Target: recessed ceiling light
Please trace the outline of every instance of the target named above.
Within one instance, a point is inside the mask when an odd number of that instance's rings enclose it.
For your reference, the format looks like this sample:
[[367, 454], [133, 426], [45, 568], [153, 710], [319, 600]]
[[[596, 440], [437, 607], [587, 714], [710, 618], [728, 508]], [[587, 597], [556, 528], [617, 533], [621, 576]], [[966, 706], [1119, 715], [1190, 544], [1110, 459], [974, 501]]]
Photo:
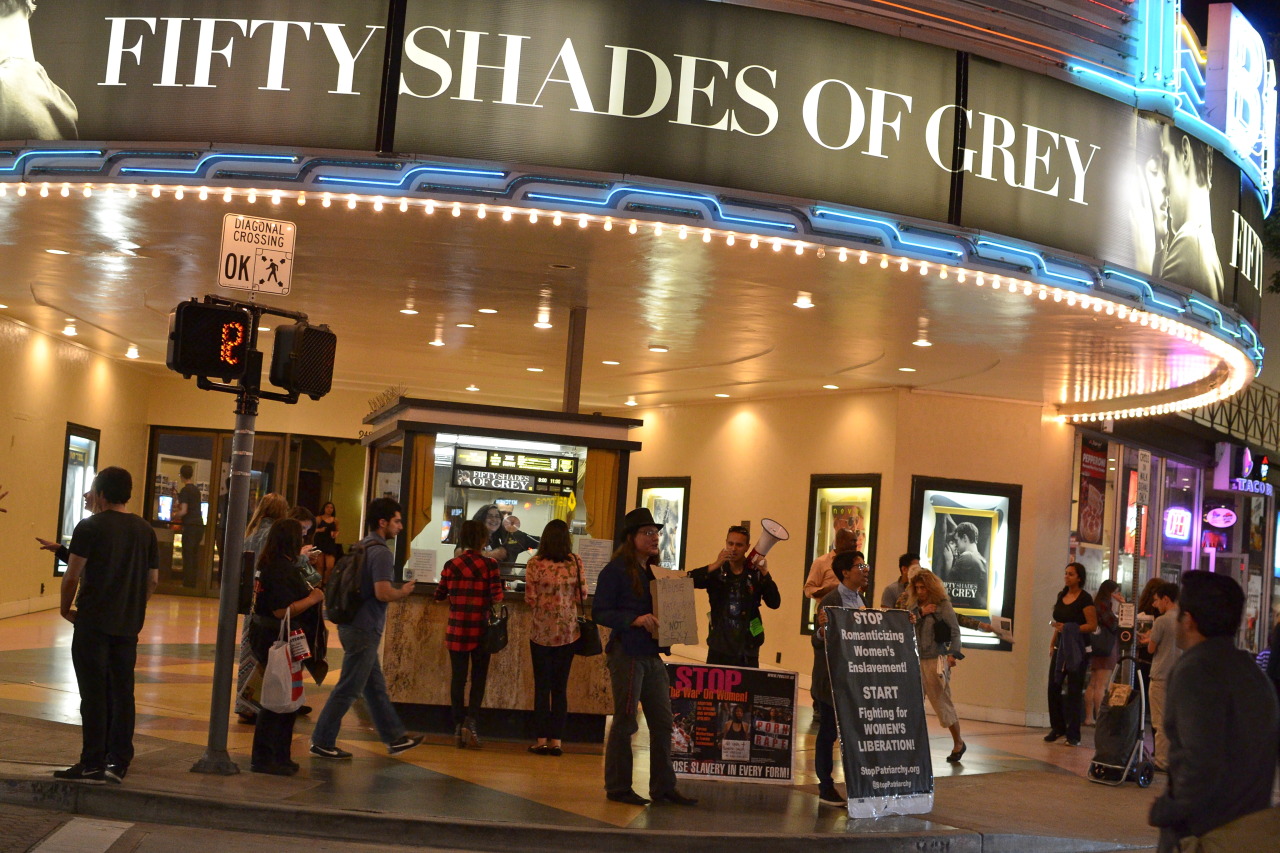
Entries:
[[901, 372], [916, 372], [916, 368], [905, 367], [901, 367], [897, 369]]
[[459, 323], [455, 325], [459, 328], [475, 328], [474, 324], [466, 323]]
[[544, 372], [544, 369], [535, 367], [529, 367], [525, 369], [529, 372], [538, 373]]
[[839, 386], [832, 384], [826, 384], [822, 386], [823, 389], [832, 390], [838, 390]]
[[7, 309], [9, 306], [5, 304], [0, 304], [0, 310]]
[[465, 390], [471, 392], [476, 392], [480, 390], [478, 387], [473, 384], [469, 385]]
[[74, 323], [68, 322], [64, 327], [62, 332], [65, 336], [74, 337], [78, 334], [76, 327]]
[[136, 359], [140, 357], [140, 355], [137, 346], [131, 344], [128, 348], [126, 354], [126, 358], [132, 359]]
[[419, 312], [415, 309], [409, 307], [405, 307], [407, 308], [400, 309], [399, 313], [406, 315], [417, 315]]
[[548, 329], [553, 328], [553, 325], [549, 322], [544, 321], [540, 321], [533, 324], [535, 328], [542, 329]]
[[669, 352], [669, 347], [665, 345], [659, 344], [650, 344], [648, 348], [650, 352], [661, 353], [665, 353]]
[[435, 338], [427, 344], [434, 347], [441, 347], [446, 344], [439, 338]]
[[477, 313], [488, 314], [494, 314], [498, 313], [498, 309], [490, 308], [480, 308]]
[[729, 394], [725, 393], [716, 393], [714, 396], [718, 398], [729, 398], [730, 396]]
[[620, 362], [612, 360], [605, 360], [601, 362], [604, 365], [612, 366], [616, 366], [620, 365]]
[[919, 347], [931, 347], [933, 344], [926, 339], [922, 338], [913, 341], [912, 345]]
[[799, 291], [795, 303], [794, 301], [792, 306], [803, 309], [813, 308], [814, 304], [811, 297], [813, 295], [809, 292]]
[[69, 251], [58, 249], [46, 249], [45, 251], [50, 254], [57, 255], [68, 255], [71, 253]]
[[625, 405], [633, 407], [638, 405], [633, 395], [632, 397], [629, 397], [625, 403]]

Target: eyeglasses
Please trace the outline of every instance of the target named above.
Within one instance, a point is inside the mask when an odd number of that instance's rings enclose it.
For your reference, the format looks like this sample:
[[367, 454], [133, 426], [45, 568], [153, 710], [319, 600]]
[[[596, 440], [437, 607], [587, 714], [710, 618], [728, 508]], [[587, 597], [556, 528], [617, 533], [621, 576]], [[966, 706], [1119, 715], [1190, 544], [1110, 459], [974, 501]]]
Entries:
[[637, 531], [637, 535], [652, 536], [658, 536], [660, 533], [660, 529], [655, 528], [651, 529], [642, 529]]
[[860, 564], [856, 564], [851, 567], [853, 569], [862, 571], [869, 570], [869, 565], [864, 563]]

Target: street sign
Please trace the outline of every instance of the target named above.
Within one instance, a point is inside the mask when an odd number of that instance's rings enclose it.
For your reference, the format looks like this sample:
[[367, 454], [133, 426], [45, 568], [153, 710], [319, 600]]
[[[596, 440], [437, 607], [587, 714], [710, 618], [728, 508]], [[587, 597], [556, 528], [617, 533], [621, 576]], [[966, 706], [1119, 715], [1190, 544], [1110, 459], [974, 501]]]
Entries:
[[1142, 506], [1150, 506], [1151, 467], [1152, 456], [1150, 452], [1145, 450], [1139, 450], [1138, 455], [1136, 504]]
[[296, 224], [290, 222], [236, 214], [225, 214], [223, 224], [217, 283], [220, 287], [281, 295], [290, 293], [290, 284], [295, 255]]

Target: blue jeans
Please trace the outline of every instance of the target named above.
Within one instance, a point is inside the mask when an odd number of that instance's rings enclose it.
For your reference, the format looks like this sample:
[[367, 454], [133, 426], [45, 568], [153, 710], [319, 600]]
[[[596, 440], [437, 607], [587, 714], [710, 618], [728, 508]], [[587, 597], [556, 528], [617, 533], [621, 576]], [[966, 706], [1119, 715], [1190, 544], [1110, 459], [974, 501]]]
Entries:
[[656, 799], [676, 790], [676, 779], [671, 760], [671, 745], [673, 726], [669, 683], [665, 665], [659, 656], [631, 656], [623, 653], [619, 644], [607, 654], [606, 663], [611, 675], [614, 715], [607, 737], [604, 762], [605, 788], [608, 793], [621, 793], [632, 789], [633, 756], [631, 743], [632, 737], [638, 730], [637, 703], [643, 708], [650, 735], [650, 797]]
[[405, 728], [389, 699], [378, 656], [379, 635], [348, 625], [338, 625], [338, 633], [344, 653], [340, 676], [316, 722], [311, 739], [315, 745], [327, 748], [334, 748], [344, 716], [357, 699], [363, 696], [376, 729], [384, 742], [390, 744], [406, 736]]

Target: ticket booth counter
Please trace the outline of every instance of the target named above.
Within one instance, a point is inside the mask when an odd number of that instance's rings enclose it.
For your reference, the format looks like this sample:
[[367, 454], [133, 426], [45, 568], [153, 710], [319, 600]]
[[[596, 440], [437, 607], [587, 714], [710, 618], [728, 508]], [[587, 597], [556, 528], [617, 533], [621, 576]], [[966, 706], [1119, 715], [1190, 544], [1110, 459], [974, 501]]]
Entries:
[[[433, 600], [440, 569], [453, 557], [461, 522], [497, 507], [504, 520], [503, 533], [521, 532], [501, 567], [509, 616], [509, 646], [492, 657], [480, 727], [489, 736], [523, 738], [532, 731], [533, 678], [528, 641], [531, 615], [523, 600], [524, 568], [547, 521], [559, 518], [567, 523], [587, 573], [589, 594], [594, 591], [594, 578], [612, 551], [616, 523], [624, 515], [629, 454], [641, 446], [627, 437], [637, 420], [399, 398], [368, 416], [366, 497], [395, 497], [404, 509], [404, 530], [393, 544], [399, 576], [417, 582], [416, 595], [389, 607], [381, 657], [389, 693], [409, 725], [435, 731], [452, 731], [449, 709], [450, 664], [444, 644], [447, 604]], [[606, 715], [612, 712], [609, 680], [603, 656], [575, 659], [569, 686], [570, 740], [602, 740]]]

